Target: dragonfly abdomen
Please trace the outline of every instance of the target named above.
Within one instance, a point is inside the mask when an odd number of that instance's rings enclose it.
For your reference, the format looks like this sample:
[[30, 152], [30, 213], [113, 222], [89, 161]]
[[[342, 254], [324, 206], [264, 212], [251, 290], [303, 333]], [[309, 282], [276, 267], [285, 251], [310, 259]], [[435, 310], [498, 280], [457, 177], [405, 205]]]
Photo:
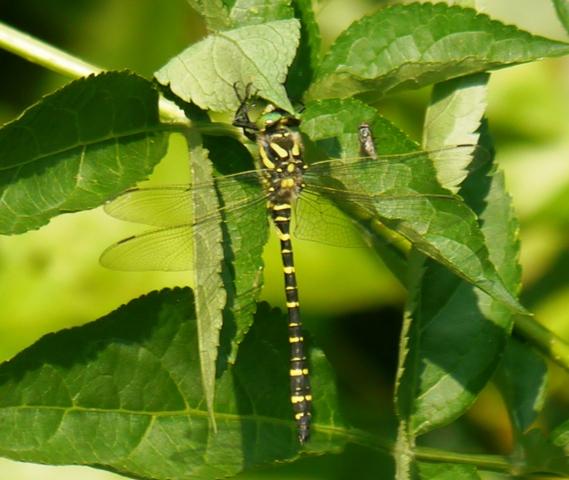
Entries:
[[280, 242], [285, 284], [286, 302], [288, 313], [288, 327], [290, 350], [290, 389], [291, 401], [297, 426], [298, 438], [301, 444], [307, 441], [310, 433], [311, 411], [312, 400], [308, 364], [304, 349], [304, 342], [300, 312], [300, 308], [290, 231], [291, 204], [286, 203], [272, 204], [271, 211], [272, 217], [276, 227]]

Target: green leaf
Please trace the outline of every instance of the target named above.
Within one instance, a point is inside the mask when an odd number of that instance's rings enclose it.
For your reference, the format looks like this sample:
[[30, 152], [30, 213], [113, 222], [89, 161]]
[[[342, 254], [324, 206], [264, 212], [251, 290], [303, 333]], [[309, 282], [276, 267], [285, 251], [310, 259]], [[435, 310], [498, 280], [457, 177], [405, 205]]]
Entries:
[[0, 234], [20, 233], [43, 226], [54, 216], [64, 213], [83, 210], [96, 207], [134, 183], [146, 178], [165, 153], [167, 146], [167, 135], [161, 128], [158, 112], [158, 94], [149, 82], [133, 74], [112, 72], [76, 80], [27, 109], [19, 118], [0, 128]]
[[569, 419], [568, 419], [557, 427], [555, 429], [551, 434], [551, 438], [554, 445], [565, 449], [569, 456]]
[[[460, 278], [438, 264], [423, 259], [415, 254], [411, 263], [415, 275], [408, 276], [416, 282], [411, 285], [401, 349], [398, 374], [397, 405], [403, 428], [408, 429], [407, 436], [414, 437], [451, 422], [469, 408], [492, 375], [502, 354], [512, 324], [511, 311], [505, 308], [502, 301], [473, 288], [468, 279]], [[520, 286], [520, 269], [517, 262], [519, 246], [517, 236], [518, 224], [513, 214], [511, 200], [505, 190], [503, 175], [499, 172], [491, 177], [492, 163], [487, 163], [467, 179], [460, 193], [481, 220], [484, 247], [501, 280], [509, 291], [516, 292]], [[484, 84], [485, 76], [473, 76], [436, 85], [433, 95], [433, 102], [426, 116], [426, 148], [441, 147], [447, 142], [467, 143], [477, 139], [486, 100]], [[451, 164], [437, 164], [438, 177], [444, 176], [448, 185], [456, 187], [464, 177], [464, 162], [460, 160]], [[491, 144], [487, 141], [482, 145], [491, 151]]]
[[[216, 228], [209, 227], [206, 235], [200, 235], [198, 231], [192, 236], [194, 263], [195, 267], [193, 271], [195, 290], [195, 301], [201, 376], [208, 414], [215, 431], [216, 425], [213, 408], [216, 370], [220, 332], [223, 323], [222, 312], [226, 302], [226, 295], [221, 275], [221, 262], [224, 256], [222, 240], [221, 216], [218, 212]], [[192, 202], [193, 218], [199, 218], [207, 212], [212, 210], [211, 205], [218, 205], [218, 199], [213, 186], [213, 169], [205, 151], [202, 146], [202, 139], [195, 129], [188, 131], [186, 135], [191, 159], [190, 165], [192, 182], [202, 185], [211, 184], [211, 189], [196, 189], [192, 191]]]
[[[411, 161], [399, 160], [395, 157], [383, 162], [385, 166], [380, 178], [371, 178], [363, 171], [355, 186], [353, 176], [347, 179], [332, 173], [346, 187], [374, 197], [367, 197], [367, 207], [372, 204], [381, 222], [413, 243], [415, 247], [515, 311], [525, 311], [513, 295], [504, 285], [489, 260], [485, 242], [474, 214], [459, 198], [437, 198], [448, 193], [437, 183], [436, 174], [428, 155], [418, 155]], [[302, 129], [319, 147], [331, 157], [337, 155], [340, 151], [347, 152], [347, 157], [356, 156], [359, 149], [357, 138], [358, 125], [367, 120], [375, 131], [374, 118], [370, 123], [368, 115], [363, 114], [356, 120], [361, 103], [353, 101], [324, 101], [309, 104], [303, 117]], [[410, 191], [422, 195], [435, 195], [431, 197], [409, 195]], [[388, 190], [391, 198], [381, 195], [384, 190]], [[351, 110], [354, 114], [345, 114]]]
[[[433, 87], [432, 97], [425, 116], [422, 145], [427, 149], [438, 149], [451, 145], [477, 145], [479, 138], [478, 132], [487, 104], [486, 86], [489, 78], [489, 74], [481, 73], [458, 78], [437, 84]], [[442, 186], [456, 193], [468, 173], [468, 166], [472, 160], [472, 155], [464, 155], [462, 162], [448, 162], [446, 158], [433, 158], [437, 172], [437, 177]]]
[[228, 12], [224, 5], [222, 0], [187, 0], [191, 7], [203, 16], [209, 31], [218, 31], [227, 29], [229, 27], [230, 23]]
[[569, 477], [569, 456], [567, 453], [567, 446], [563, 447], [555, 443], [556, 438], [551, 439], [545, 437], [541, 431], [537, 429], [533, 429], [525, 434], [521, 439], [524, 456], [518, 461], [522, 466], [521, 471], [527, 474], [544, 472], [556, 474], [562, 477]]
[[569, 0], [552, 0], [559, 19], [562, 24], [567, 32], [569, 33]]
[[[462, 413], [474, 400], [476, 394], [490, 375], [487, 364], [477, 361], [478, 348], [473, 349], [470, 362], [461, 371], [456, 370], [463, 362], [463, 357], [469, 358], [468, 349], [474, 332], [482, 331], [487, 322], [477, 303], [478, 297], [471, 285], [417, 252], [412, 252], [411, 258], [406, 313], [401, 335], [396, 387], [396, 408], [399, 419], [399, 452], [413, 452], [416, 434], [450, 421]], [[481, 74], [455, 79], [435, 85], [430, 103], [426, 112], [422, 143], [426, 149], [435, 149], [454, 144], [477, 144], [479, 136], [477, 132], [486, 106], [486, 74]], [[467, 151], [458, 161], [449, 162], [433, 157], [439, 183], [455, 193], [467, 174], [467, 168], [472, 158]], [[408, 455], [398, 454], [395, 459], [401, 469], [409, 469]], [[479, 385], [473, 393], [467, 387], [474, 379]], [[500, 338], [499, 329], [492, 329], [488, 334]], [[415, 424], [418, 420], [434, 424]], [[442, 351], [439, 345], [448, 345]]]
[[211, 35], [198, 43], [188, 48], [155, 73], [156, 79], [162, 84], [170, 87], [173, 92], [186, 102], [193, 102], [202, 108], [217, 111], [233, 111], [238, 107], [239, 101], [233, 88], [234, 83], [242, 88], [251, 83], [259, 96], [288, 111], [293, 111], [283, 86], [288, 68], [294, 57], [299, 39], [299, 22], [295, 19], [270, 22], [265, 24], [247, 26]]
[[[225, 351], [230, 363], [234, 363], [238, 347], [252, 323], [258, 297], [263, 283], [262, 269], [263, 267], [262, 254], [268, 239], [268, 222], [267, 209], [264, 202], [257, 202], [246, 208], [227, 212], [223, 210], [224, 256], [227, 263], [224, 272], [224, 283], [227, 294], [227, 303], [224, 313], [221, 348]], [[254, 168], [251, 156], [246, 148], [237, 140], [225, 137], [206, 137], [205, 144], [216, 167], [216, 173], [225, 176]], [[260, 198], [263, 194], [259, 185], [243, 182], [242, 187], [248, 191], [242, 198]], [[230, 199], [228, 190], [218, 187], [221, 203], [226, 204]], [[220, 370], [226, 365], [219, 365]]]
[[322, 62], [315, 81], [308, 92], [309, 99], [343, 97], [369, 92], [385, 94], [400, 90], [415, 88], [461, 76], [531, 61], [548, 56], [559, 56], [569, 53], [569, 44], [535, 36], [511, 26], [505, 25], [473, 10], [439, 4], [403, 4], [386, 8], [353, 24], [337, 39]]
[[[308, 138], [306, 145], [306, 157], [309, 162], [311, 156], [321, 154], [319, 158], [323, 160], [342, 156], [359, 149], [357, 130], [359, 123], [366, 122], [372, 126], [378, 154], [394, 154], [405, 153], [416, 150], [419, 146], [386, 119], [380, 116], [376, 110], [358, 101], [349, 100], [347, 101], [337, 101], [315, 102], [308, 105], [302, 119], [301, 130]], [[407, 275], [407, 261], [403, 253], [407, 250], [407, 243], [405, 239], [391, 231], [384, 228], [379, 230], [377, 225], [370, 225], [364, 220], [361, 226], [372, 233], [372, 247], [403, 285], [406, 281]], [[359, 210], [356, 205], [352, 213], [348, 205], [344, 205], [349, 216], [357, 218]], [[316, 145], [312, 144], [311, 139], [316, 140]]]
[[470, 465], [466, 465], [442, 463], [435, 463], [417, 462], [418, 475], [418, 479], [431, 480], [480, 480], [480, 476], [477, 471], [476, 467]]
[[314, 74], [320, 62], [321, 39], [319, 27], [312, 8], [312, 2], [309, 0], [294, 0], [293, 4], [296, 18], [300, 18], [301, 32], [300, 43], [294, 60], [289, 71], [286, 82], [286, 86], [289, 96], [295, 100], [300, 100], [305, 91], [313, 80]]
[[231, 20], [234, 27], [240, 27], [265, 23], [277, 20], [289, 19], [294, 17], [293, 10], [290, 5], [291, 0], [236, 0], [231, 10]]
[[519, 436], [526, 431], [535, 420], [542, 408], [545, 400], [548, 375], [547, 366], [543, 357], [527, 345], [520, 342], [514, 338], [510, 338], [495, 379], [497, 385], [506, 403], [513, 427]]
[[[22, 461], [56, 464], [82, 464], [114, 471], [134, 478], [179, 480], [221, 478], [279, 461], [296, 459], [299, 450], [289, 397], [287, 328], [285, 317], [261, 305], [254, 324], [241, 347], [236, 365], [227, 369], [218, 381], [215, 407], [218, 429], [216, 435], [208, 428], [207, 413], [200, 379], [198, 341], [192, 294], [189, 289], [175, 289], [147, 295], [90, 324], [48, 335], [0, 367], [0, 455]], [[335, 451], [349, 438], [339, 412], [332, 373], [322, 353], [316, 350], [310, 355], [314, 379], [315, 419], [314, 436], [305, 449], [313, 454]]]

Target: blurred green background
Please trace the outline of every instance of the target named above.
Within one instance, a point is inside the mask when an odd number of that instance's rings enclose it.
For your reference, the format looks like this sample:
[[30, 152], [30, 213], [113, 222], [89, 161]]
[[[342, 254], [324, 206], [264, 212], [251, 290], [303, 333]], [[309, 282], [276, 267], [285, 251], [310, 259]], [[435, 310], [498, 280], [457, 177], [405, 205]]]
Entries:
[[[498, 154], [496, 158], [506, 172], [508, 185], [520, 218], [524, 280], [523, 301], [547, 327], [569, 341], [569, 149], [569, 59], [555, 59], [495, 72], [490, 82], [488, 115]], [[57, 217], [40, 230], [13, 237], [0, 237], [0, 360], [6, 360], [48, 332], [92, 321], [146, 292], [168, 286], [188, 284], [185, 273], [125, 273], [108, 271], [97, 265], [100, 252], [111, 243], [136, 231], [138, 227], [118, 222], [98, 210]], [[341, 380], [346, 379], [357, 411], [390, 410], [404, 291], [381, 262], [368, 252], [357, 249], [340, 249], [314, 243], [296, 242], [300, 291], [308, 329], [325, 344]], [[184, 0], [18, 0], [0, 0], [0, 20], [31, 34], [92, 63], [108, 69], [131, 69], [148, 77], [169, 58], [204, 35], [205, 29]], [[461, 421], [438, 432], [432, 440], [438, 445], [465, 451], [508, 453], [512, 441], [506, 412], [496, 391], [490, 385], [472, 409]], [[70, 81], [0, 50], [0, 123], [8, 122], [41, 97]], [[362, 466], [357, 478], [378, 478], [390, 469], [386, 459], [371, 460], [369, 454], [350, 447], [345, 454], [304, 460], [297, 464], [241, 476], [245, 479], [278, 478], [304, 479], [353, 478], [355, 461]], [[486, 0], [484, 11], [496, 18], [549, 38], [569, 40], [556, 18], [550, 0]], [[364, 0], [313, 1], [326, 46], [354, 20], [388, 2]], [[20, 480], [43, 479], [74, 479], [98, 480], [122, 477], [83, 467], [50, 467], [0, 460], [0, 479]], [[413, 137], [420, 141], [422, 119], [430, 90], [426, 89], [391, 98], [382, 104], [382, 112]], [[549, 399], [539, 423], [547, 430], [566, 416], [569, 399], [566, 374], [552, 364]], [[181, 183], [186, 177], [183, 139], [173, 136], [167, 158], [159, 165], [151, 181], [159, 183]], [[280, 259], [274, 237], [267, 248], [264, 299], [275, 305], [283, 305]], [[348, 380], [347, 369], [359, 372]], [[386, 422], [392, 422], [389, 412], [385, 414]], [[488, 474], [485, 478], [502, 478]]]

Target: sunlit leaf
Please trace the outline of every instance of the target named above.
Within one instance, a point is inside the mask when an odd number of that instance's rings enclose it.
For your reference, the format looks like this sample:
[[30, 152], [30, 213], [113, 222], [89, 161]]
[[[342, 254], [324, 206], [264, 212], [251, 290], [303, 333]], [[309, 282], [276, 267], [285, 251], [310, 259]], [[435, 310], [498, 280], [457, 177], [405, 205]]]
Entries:
[[222, 0], [187, 0], [191, 7], [203, 16], [207, 26], [210, 31], [215, 31], [224, 30], [229, 26], [230, 22], [228, 12], [223, 3]]
[[416, 4], [391, 6], [356, 22], [340, 35], [324, 59], [308, 94], [311, 99], [322, 98], [343, 97], [370, 92], [383, 95], [394, 91], [419, 87], [461, 76], [531, 61], [548, 56], [560, 56], [569, 53], [569, 44], [529, 34], [513, 26], [505, 25], [473, 10], [443, 4]]
[[[251, 325], [256, 308], [256, 304], [263, 282], [262, 267], [263, 269], [262, 253], [268, 238], [269, 229], [266, 202], [257, 202], [242, 209], [222, 213], [224, 224], [224, 248], [227, 267], [224, 271], [225, 285], [227, 292], [227, 303], [224, 313], [221, 347], [227, 351], [228, 361], [233, 362], [237, 353], [237, 349]], [[206, 140], [205, 144], [219, 174], [227, 175], [252, 168], [250, 153], [238, 141], [230, 139], [211, 138]], [[262, 196], [261, 186], [244, 182], [241, 188], [247, 192], [243, 197], [256, 198]], [[217, 188], [223, 204], [229, 202], [229, 193], [223, 184]]]
[[[223, 321], [222, 312], [227, 298], [221, 275], [221, 262], [223, 258], [221, 215], [218, 213], [213, 229], [210, 225], [207, 235], [193, 235], [191, 239], [193, 246], [194, 282], [195, 302], [201, 375], [208, 414], [215, 430], [214, 401], [216, 370], [220, 332]], [[218, 198], [213, 188], [213, 169], [207, 155], [207, 151], [203, 148], [201, 136], [195, 131], [190, 131], [186, 136], [191, 159], [190, 166], [192, 181], [198, 184], [211, 184], [212, 189], [197, 189], [192, 192], [191, 206], [194, 213], [193, 218], [199, 218], [204, 211], [211, 211], [212, 205], [218, 206]]]
[[[449, 423], [468, 409], [491, 376], [501, 356], [512, 325], [511, 313], [498, 298], [492, 298], [438, 264], [415, 255], [413, 259], [413, 270], [407, 309], [408, 314], [402, 340], [398, 378], [397, 401], [400, 418], [411, 438]], [[520, 288], [520, 270], [518, 263], [517, 221], [513, 215], [510, 198], [505, 190], [503, 175], [498, 173], [492, 175], [492, 164], [488, 162], [471, 173], [460, 193], [481, 220], [481, 230], [490, 259], [508, 290], [514, 292]], [[484, 77], [457, 79], [437, 86], [434, 92], [434, 101], [426, 116], [426, 127], [431, 131], [424, 134], [427, 148], [443, 146], [447, 139], [461, 143], [478, 138], [485, 102]], [[464, 163], [460, 160], [454, 164], [435, 163], [450, 186], [455, 187], [464, 179]], [[490, 151], [492, 146], [487, 140], [483, 145]]]
[[136, 182], [145, 179], [166, 152], [168, 135], [161, 130], [158, 113], [158, 96], [151, 83], [133, 74], [112, 72], [77, 80], [46, 97], [24, 112], [22, 116], [0, 128], [0, 233], [19, 233], [40, 227], [55, 215], [96, 207]]
[[236, 0], [231, 9], [231, 20], [234, 27], [240, 27], [248, 25], [254, 25], [273, 21], [293, 18], [293, 10], [290, 5], [291, 0]]
[[[357, 188], [364, 187], [363, 194], [381, 191], [381, 185], [387, 185], [389, 195], [376, 194], [367, 204], [372, 203], [377, 212], [378, 217], [385, 225], [411, 241], [417, 249], [436, 260], [455, 273], [478, 287], [515, 311], [525, 311], [512, 294], [504, 285], [489, 260], [484, 238], [480, 230], [474, 213], [458, 198], [436, 198], [449, 193], [441, 188], [436, 178], [436, 173], [428, 155], [416, 156], [409, 164], [398, 162], [396, 158], [390, 158], [385, 167], [385, 178], [369, 178], [364, 174], [357, 181]], [[328, 151], [331, 156], [335, 156], [344, 148], [354, 156], [359, 150], [357, 139], [358, 126], [363, 121], [370, 122], [374, 131], [381, 131], [374, 127], [375, 118], [363, 111], [360, 103], [353, 101], [324, 101], [308, 104], [303, 117], [302, 129], [321, 150]], [[411, 191], [417, 195], [406, 196]], [[346, 178], [338, 177], [342, 183]]]
[[[487, 97], [486, 88], [489, 77], [487, 73], [481, 73], [459, 78], [436, 84], [425, 116], [422, 146], [431, 150], [440, 148], [450, 145], [459, 145], [463, 144], [476, 145], [479, 139], [479, 130], [487, 104]], [[455, 193], [468, 173], [468, 167], [472, 160], [472, 152], [464, 151], [471, 154], [464, 156], [463, 162], [448, 162], [445, 157], [439, 158], [433, 158], [437, 172], [437, 177], [442, 186]]]
[[287, 70], [293, 60], [299, 40], [299, 22], [295, 19], [268, 22], [264, 24], [247, 26], [214, 34], [191, 46], [171, 60], [154, 75], [161, 84], [169, 87], [178, 96], [186, 102], [193, 102], [202, 108], [217, 111], [233, 111], [237, 109], [239, 101], [232, 85], [242, 89], [250, 83], [258, 95], [288, 111], [293, 110], [282, 84], [286, 78]]

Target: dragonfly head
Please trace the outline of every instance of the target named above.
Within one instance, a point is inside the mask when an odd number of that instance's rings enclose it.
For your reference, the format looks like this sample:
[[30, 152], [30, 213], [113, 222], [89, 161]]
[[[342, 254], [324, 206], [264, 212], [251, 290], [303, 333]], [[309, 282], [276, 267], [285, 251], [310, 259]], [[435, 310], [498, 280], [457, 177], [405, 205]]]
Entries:
[[293, 116], [284, 110], [276, 107], [272, 104], [268, 104], [265, 108], [263, 112], [259, 117], [256, 122], [259, 131], [263, 132], [272, 131], [293, 126], [298, 126], [300, 123], [299, 119]]

